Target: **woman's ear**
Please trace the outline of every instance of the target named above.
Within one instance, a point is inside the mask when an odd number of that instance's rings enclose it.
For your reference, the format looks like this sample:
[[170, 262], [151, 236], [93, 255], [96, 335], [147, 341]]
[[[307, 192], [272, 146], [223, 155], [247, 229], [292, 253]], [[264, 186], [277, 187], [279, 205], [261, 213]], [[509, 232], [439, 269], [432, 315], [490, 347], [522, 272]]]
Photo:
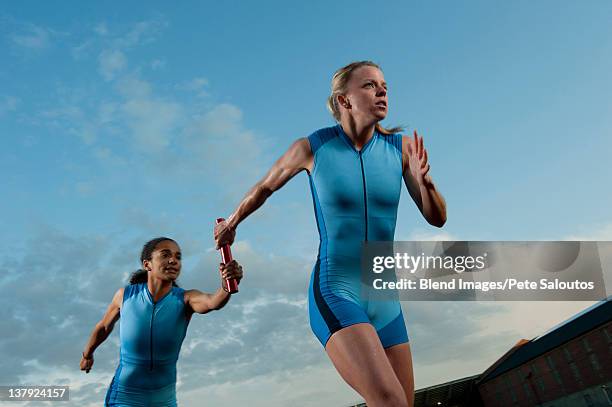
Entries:
[[339, 95], [337, 96], [339, 105], [340, 105], [347, 109], [350, 109], [351, 107], [350, 101], [348, 99], [345, 95]]

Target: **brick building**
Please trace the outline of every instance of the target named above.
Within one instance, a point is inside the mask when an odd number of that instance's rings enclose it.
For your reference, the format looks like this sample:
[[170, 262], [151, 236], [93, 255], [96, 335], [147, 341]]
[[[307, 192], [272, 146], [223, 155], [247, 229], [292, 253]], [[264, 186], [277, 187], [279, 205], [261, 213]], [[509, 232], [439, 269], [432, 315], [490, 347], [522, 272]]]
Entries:
[[485, 406], [494, 406], [589, 407], [612, 406], [612, 301], [608, 300], [596, 304], [545, 334], [530, 341], [521, 340], [511, 349], [482, 374], [478, 382], [478, 388]]

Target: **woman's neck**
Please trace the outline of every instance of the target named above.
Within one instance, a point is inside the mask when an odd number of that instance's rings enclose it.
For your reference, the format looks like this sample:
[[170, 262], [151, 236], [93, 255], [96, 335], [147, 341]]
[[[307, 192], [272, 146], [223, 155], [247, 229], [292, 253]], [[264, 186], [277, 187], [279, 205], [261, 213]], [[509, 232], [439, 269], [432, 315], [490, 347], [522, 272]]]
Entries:
[[354, 117], [350, 116], [343, 116], [340, 123], [346, 135], [350, 138], [353, 143], [355, 148], [359, 151], [370, 140], [374, 133], [376, 122], [372, 123], [359, 123]]
[[150, 276], [149, 277], [147, 282], [147, 286], [152, 297], [154, 302], [158, 301], [172, 289], [172, 281], [157, 279]]

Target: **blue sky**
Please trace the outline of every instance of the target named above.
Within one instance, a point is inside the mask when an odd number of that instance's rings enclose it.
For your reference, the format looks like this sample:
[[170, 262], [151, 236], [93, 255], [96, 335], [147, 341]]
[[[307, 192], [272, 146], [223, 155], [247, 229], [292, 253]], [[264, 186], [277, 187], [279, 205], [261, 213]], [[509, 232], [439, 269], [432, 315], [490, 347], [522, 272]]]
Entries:
[[[334, 122], [324, 106], [333, 72], [350, 61], [370, 58], [382, 66], [389, 86], [390, 112], [385, 124], [417, 129], [425, 138], [435, 182], [447, 200], [449, 219], [442, 231], [427, 226], [404, 190], [398, 216], [396, 239], [446, 238], [480, 240], [612, 239], [611, 189], [612, 80], [612, 4], [601, 0], [582, 4], [567, 2], [385, 2], [383, 6], [365, 2], [235, 2], [183, 2], [171, 7], [163, 2], [98, 4], [21, 2], [4, 4], [0, 13], [0, 118], [3, 228], [6, 243], [0, 247], [0, 285], [7, 294], [2, 299], [4, 332], [15, 333], [0, 340], [0, 355], [11, 364], [0, 377], [3, 385], [46, 377], [72, 384], [79, 405], [98, 405], [118, 360], [117, 333], [100, 348], [92, 375], [75, 372], [78, 355], [89, 331], [129, 272], [136, 268], [141, 245], [153, 236], [168, 235], [178, 240], [186, 256], [181, 284], [206, 290], [216, 287], [211, 232], [214, 217], [226, 215], [293, 140]], [[275, 393], [278, 404], [345, 405], [359, 398], [339, 378], [307, 327], [306, 289], [318, 242], [306, 175], [301, 173], [240, 227], [235, 252], [247, 271], [243, 291], [223, 312], [193, 321], [182, 353], [179, 401], [186, 406], [204, 395], [222, 406], [244, 399], [261, 406]], [[453, 304], [405, 303], [405, 312], [414, 348], [417, 387], [480, 372], [519, 338], [535, 336], [587, 304]], [[432, 344], [440, 337], [456, 337], [466, 334], [452, 345], [440, 343], [451, 355], [478, 349], [467, 362], [458, 358], [439, 359]], [[242, 383], [240, 396], [228, 391], [229, 381]], [[53, 341], [50, 353], [37, 357], [35, 351]], [[236, 359], [227, 359], [224, 346], [236, 348]], [[524, 311], [540, 307], [527, 321]], [[458, 325], [456, 314], [467, 315]]]

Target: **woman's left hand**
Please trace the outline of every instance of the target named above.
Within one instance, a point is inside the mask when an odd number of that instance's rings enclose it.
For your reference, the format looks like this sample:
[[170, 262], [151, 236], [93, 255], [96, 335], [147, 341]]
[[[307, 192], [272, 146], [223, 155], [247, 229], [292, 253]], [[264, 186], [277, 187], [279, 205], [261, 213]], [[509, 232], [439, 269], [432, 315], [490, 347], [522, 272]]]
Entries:
[[236, 260], [232, 260], [232, 261], [226, 264], [220, 263], [220, 269], [221, 275], [224, 280], [233, 279], [240, 281], [243, 276], [243, 271], [242, 267]]
[[433, 183], [429, 174], [430, 166], [428, 162], [428, 155], [423, 143], [423, 138], [418, 136], [416, 129], [414, 132], [414, 138], [409, 138], [408, 148], [409, 160], [409, 171], [413, 178], [417, 181], [419, 185], [426, 186]]
[[80, 370], [85, 371], [87, 374], [91, 370], [94, 363], [93, 353], [89, 358], [86, 358], [84, 353], [82, 353], [82, 357], [80, 363]]

